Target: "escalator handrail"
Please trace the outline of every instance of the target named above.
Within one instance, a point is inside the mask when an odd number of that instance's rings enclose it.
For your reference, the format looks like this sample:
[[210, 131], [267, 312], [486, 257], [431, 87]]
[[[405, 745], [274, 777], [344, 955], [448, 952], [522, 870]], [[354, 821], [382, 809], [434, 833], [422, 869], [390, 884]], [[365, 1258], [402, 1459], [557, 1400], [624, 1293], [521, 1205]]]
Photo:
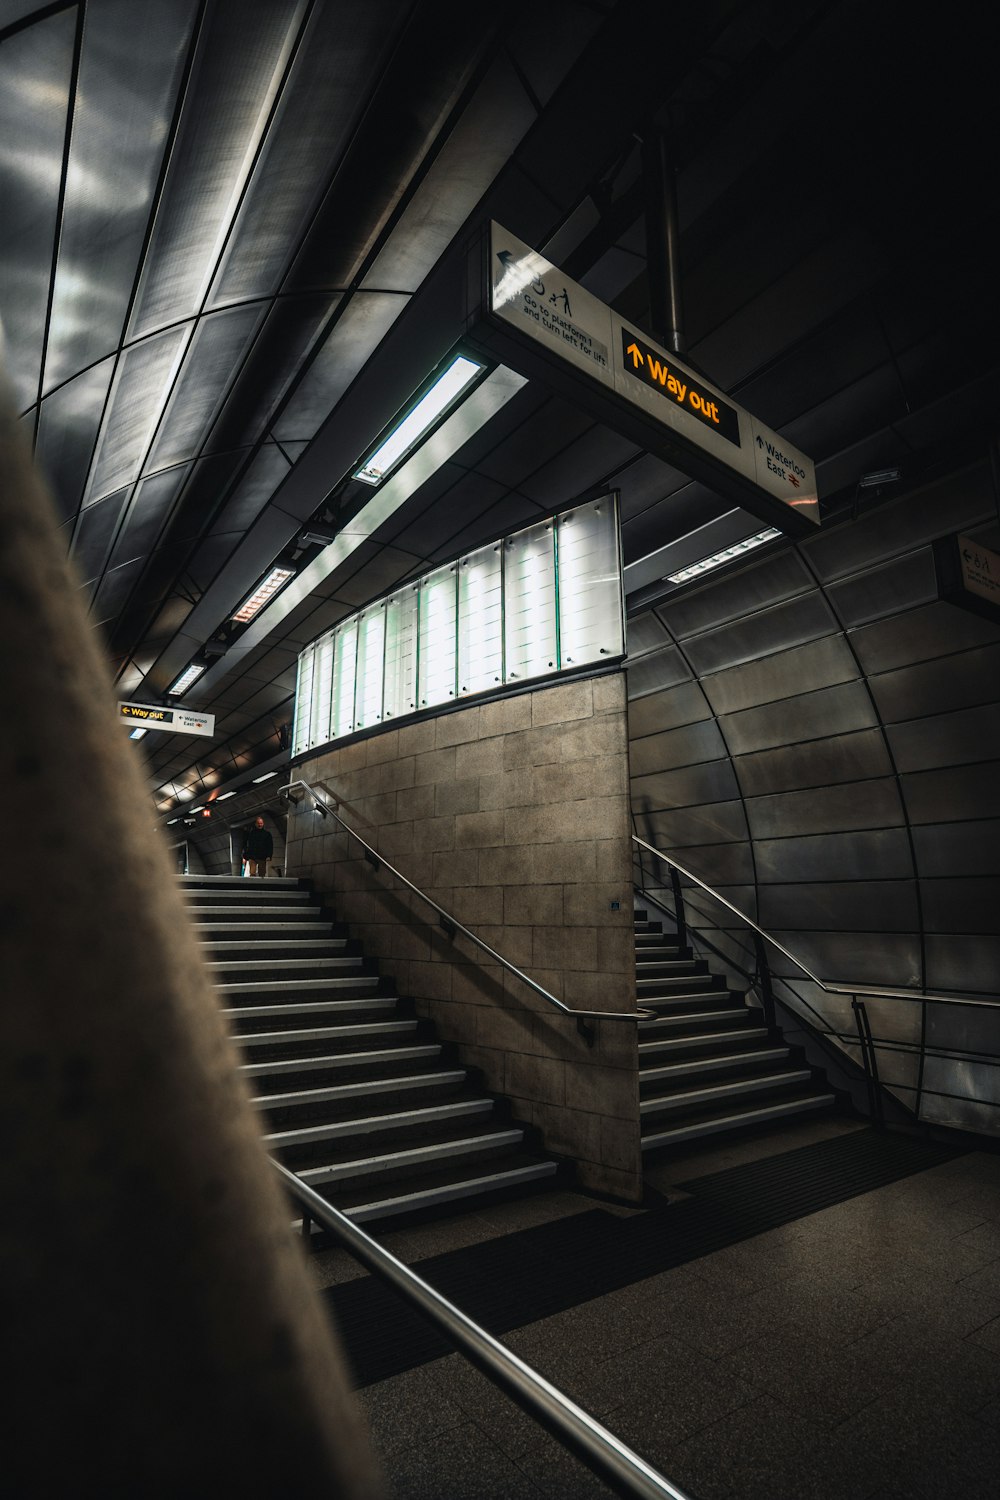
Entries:
[[1000, 1001], [974, 997], [958, 996], [916, 989], [903, 990], [862, 984], [835, 984], [824, 981], [772, 934], [761, 927], [724, 896], [684, 866], [672, 856], [656, 848], [636, 835], [632, 835], [632, 842], [669, 865], [712, 897], [781, 953], [825, 993], [833, 995], [864, 996], [883, 999], [911, 1001], [917, 1003], [930, 1002], [1000, 1010]]
[[370, 1271], [384, 1280], [424, 1317], [458, 1350], [529, 1414], [627, 1500], [690, 1500], [684, 1493], [524, 1361], [519, 1358], [288, 1169], [272, 1158], [272, 1163], [287, 1188], [309, 1217], [333, 1234], [349, 1253]]
[[404, 875], [347, 823], [322, 795], [310, 783], [296, 778], [280, 789], [280, 793], [294, 803], [299, 800], [291, 795], [295, 788], [301, 788], [309, 794], [325, 815], [330, 816], [354, 839], [361, 845], [370, 859], [387, 870], [435, 912], [445, 929], [460, 933], [506, 971], [516, 977], [542, 999], [572, 1020], [637, 1021], [651, 1017], [653, 1013], [637, 1009], [633, 1012], [582, 1010], [567, 1005], [526, 974], [448, 912]]

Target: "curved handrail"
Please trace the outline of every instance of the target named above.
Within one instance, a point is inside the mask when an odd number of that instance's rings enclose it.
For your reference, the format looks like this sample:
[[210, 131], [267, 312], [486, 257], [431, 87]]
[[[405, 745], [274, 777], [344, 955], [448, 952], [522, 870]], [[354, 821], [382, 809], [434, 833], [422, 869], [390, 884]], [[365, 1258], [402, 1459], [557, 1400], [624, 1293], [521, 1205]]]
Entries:
[[526, 974], [448, 912], [412, 882], [370, 845], [339, 815], [310, 783], [297, 778], [278, 790], [292, 802], [299, 800], [291, 795], [294, 788], [301, 787], [309, 794], [325, 816], [332, 816], [348, 834], [356, 840], [366, 852], [365, 857], [377, 867], [383, 866], [437, 914], [439, 922], [450, 937], [460, 933], [549, 1004], [568, 1017], [577, 1020], [637, 1021], [652, 1016], [653, 1012], [611, 1012], [576, 1009], [567, 1005]]
[[398, 1291], [460, 1351], [524, 1409], [578, 1455], [597, 1474], [628, 1500], [688, 1500], [687, 1496], [556, 1387], [498, 1341], [290, 1171], [272, 1158], [272, 1164], [307, 1215], [335, 1235], [354, 1257]]
[[866, 985], [829, 984], [821, 979], [775, 937], [760, 926], [731, 902], [671, 856], [657, 849], [636, 835], [632, 835], [632, 842], [669, 865], [694, 883], [734, 914], [793, 963], [811, 981], [827, 994], [856, 996], [863, 995], [875, 998], [907, 1000], [916, 1003], [931, 1002], [1000, 1010], [1000, 1002], [980, 998], [949, 995], [920, 990], [902, 990]]

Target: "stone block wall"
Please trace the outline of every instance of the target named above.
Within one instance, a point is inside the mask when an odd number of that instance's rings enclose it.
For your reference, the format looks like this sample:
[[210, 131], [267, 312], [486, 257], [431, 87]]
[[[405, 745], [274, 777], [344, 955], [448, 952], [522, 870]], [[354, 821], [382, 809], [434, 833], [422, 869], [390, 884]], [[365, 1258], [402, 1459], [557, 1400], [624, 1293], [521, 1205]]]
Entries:
[[[436, 902], [546, 989], [576, 1009], [635, 1012], [626, 695], [622, 672], [531, 691], [378, 733], [301, 763], [294, 773], [336, 795], [344, 820]], [[433, 1019], [442, 1038], [457, 1044], [464, 1062], [481, 1070], [488, 1088], [509, 1098], [517, 1117], [537, 1127], [547, 1148], [575, 1161], [580, 1185], [635, 1201], [641, 1194], [636, 1026], [633, 1021], [597, 1021], [597, 1042], [590, 1048], [575, 1025], [459, 935], [451, 942], [435, 924], [434, 915], [383, 868], [374, 871], [353, 840], [303, 804], [289, 819], [287, 871], [308, 877], [422, 1014]]]

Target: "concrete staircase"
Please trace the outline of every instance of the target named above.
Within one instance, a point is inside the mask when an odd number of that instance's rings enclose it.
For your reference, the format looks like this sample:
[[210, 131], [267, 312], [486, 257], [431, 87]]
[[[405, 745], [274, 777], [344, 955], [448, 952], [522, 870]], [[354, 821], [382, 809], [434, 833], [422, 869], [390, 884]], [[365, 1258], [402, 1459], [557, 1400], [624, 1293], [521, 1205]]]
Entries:
[[711, 1135], [745, 1130], [795, 1116], [833, 1110], [837, 1098], [807, 1064], [798, 1060], [778, 1032], [767, 1028], [761, 1011], [749, 1008], [743, 995], [728, 988], [725, 979], [663, 932], [662, 923], [640, 907], [635, 910], [637, 1005], [657, 1015], [639, 1022], [640, 1113], [643, 1152], [681, 1146]]
[[398, 1220], [433, 1209], [526, 1190], [556, 1177], [557, 1163], [528, 1150], [525, 1128], [510, 1119], [505, 1104], [478, 1088], [476, 1080], [437, 1039], [430, 1024], [417, 1016], [300, 881], [292, 878], [245, 879], [226, 877], [178, 876], [184, 898], [205, 950], [229, 1024], [245, 1058], [241, 1066], [263, 1118], [268, 1151], [356, 1221]]

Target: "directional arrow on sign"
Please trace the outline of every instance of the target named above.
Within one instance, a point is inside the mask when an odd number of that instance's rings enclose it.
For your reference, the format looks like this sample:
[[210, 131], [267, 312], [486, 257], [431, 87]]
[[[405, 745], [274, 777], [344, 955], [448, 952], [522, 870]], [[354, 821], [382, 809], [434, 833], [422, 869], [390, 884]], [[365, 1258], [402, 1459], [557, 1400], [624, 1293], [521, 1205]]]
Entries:
[[639, 364], [644, 364], [644, 357], [637, 345], [633, 342], [626, 348], [626, 353], [632, 357], [634, 368], [638, 368]]
[[502, 250], [497, 252], [497, 258], [501, 263], [505, 271], [511, 271], [513, 267], [517, 264], [517, 258], [510, 250]]

